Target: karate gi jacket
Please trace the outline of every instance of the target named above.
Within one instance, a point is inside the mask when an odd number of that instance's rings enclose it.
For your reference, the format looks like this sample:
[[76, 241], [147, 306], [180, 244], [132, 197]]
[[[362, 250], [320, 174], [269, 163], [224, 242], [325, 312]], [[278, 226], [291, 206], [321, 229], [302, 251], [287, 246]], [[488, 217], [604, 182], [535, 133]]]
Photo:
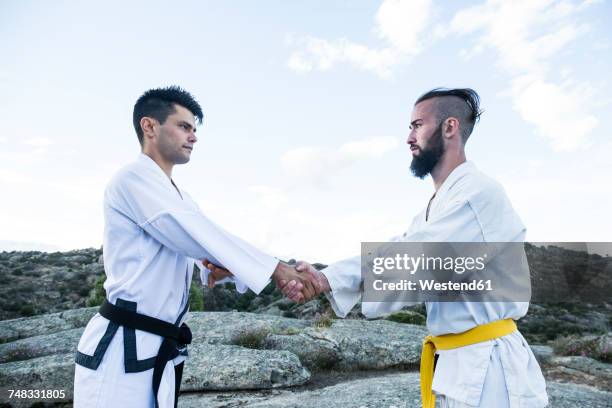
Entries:
[[[257, 294], [266, 286], [279, 261], [225, 230], [204, 215], [197, 205], [185, 191], [179, 190], [158, 165], [148, 155], [140, 154], [137, 161], [119, 170], [106, 187], [104, 198], [104, 242], [103, 251], [106, 279], [104, 286], [109, 302], [177, 325], [185, 322], [194, 262], [198, 262], [205, 258], [232, 271], [241, 292], [250, 289]], [[75, 406], [109, 407], [113, 406], [148, 407], [155, 405], [152, 389], [152, 368], [162, 340], [158, 335], [120, 327], [96, 313], [87, 325], [78, 345], [75, 375]], [[172, 364], [166, 364], [159, 392], [160, 406], [174, 406], [174, 372]], [[185, 360], [186, 349], [174, 361], [174, 366]], [[208, 271], [199, 262], [205, 282]]]
[[[404, 234], [391, 238], [390, 241], [420, 242], [524, 242], [526, 230], [499, 183], [480, 172], [472, 162], [464, 162], [452, 171], [436, 193], [430, 204], [428, 218], [426, 207], [414, 218], [410, 227]], [[434, 392], [463, 403], [478, 406], [482, 393], [492, 390], [482, 390], [494, 346], [498, 348], [511, 407], [543, 407], [548, 404], [544, 379], [537, 361], [522, 335], [518, 331], [498, 339], [451, 350], [438, 350], [439, 356], [434, 376], [433, 387]], [[425, 302], [427, 313], [427, 327], [431, 334], [436, 336], [451, 333], [460, 333], [479, 325], [507, 318], [517, 320], [527, 314], [529, 302]], [[336, 315], [344, 317], [361, 298], [361, 256], [356, 256], [333, 264], [322, 271], [328, 279], [331, 289], [327, 296]], [[377, 317], [399, 309], [411, 303], [399, 302], [362, 302], [362, 313], [368, 317]]]

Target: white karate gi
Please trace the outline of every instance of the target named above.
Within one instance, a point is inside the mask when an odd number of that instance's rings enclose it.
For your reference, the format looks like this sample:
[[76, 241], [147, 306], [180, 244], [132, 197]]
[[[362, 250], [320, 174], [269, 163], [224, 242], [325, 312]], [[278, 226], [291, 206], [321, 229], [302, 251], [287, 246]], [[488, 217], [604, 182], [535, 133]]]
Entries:
[[[277, 259], [262, 252], [216, 225], [203, 214], [193, 200], [183, 190], [179, 192], [161, 168], [148, 156], [140, 154], [138, 160], [120, 170], [107, 186], [104, 199], [105, 228], [103, 254], [107, 278], [104, 285], [109, 302], [133, 302], [137, 312], [173, 323], [182, 323], [185, 319], [194, 262], [205, 258], [232, 271], [240, 291], [245, 291], [247, 287], [258, 293], [266, 286], [278, 263]], [[119, 327], [111, 340], [109, 335], [104, 336], [110, 321], [97, 313], [89, 322], [79, 342], [75, 376], [74, 407], [153, 407], [155, 399], [152, 388], [152, 364], [162, 341], [160, 336], [136, 330], [127, 330], [125, 338], [123, 327]], [[161, 407], [172, 407], [174, 403], [174, 373], [173, 364], [166, 364], [158, 395]], [[173, 360], [174, 366], [181, 363], [187, 357], [181, 355]], [[209, 271], [201, 268], [204, 282]], [[103, 355], [95, 350], [107, 346]]]
[[[548, 403], [544, 378], [532, 352], [521, 334], [517, 331], [501, 338], [451, 350], [437, 350], [439, 356], [434, 374], [433, 391], [441, 397], [442, 406], [455, 407], [471, 406], [490, 407], [545, 407]], [[427, 221], [425, 209], [414, 218], [409, 230], [390, 241], [423, 242], [523, 242], [525, 235], [525, 229], [520, 219], [513, 209], [501, 185], [477, 170], [472, 162], [465, 162], [453, 170], [436, 193], [431, 203]], [[459, 333], [489, 322], [509, 318], [516, 320], [527, 314], [528, 302], [426, 302], [428, 331], [435, 336], [451, 333]], [[361, 298], [361, 257], [357, 256], [333, 264], [322, 271], [329, 281], [331, 292], [327, 294], [334, 311], [339, 316], [344, 317]], [[403, 302], [363, 302], [362, 313], [368, 317], [376, 317], [399, 309], [410, 304]]]

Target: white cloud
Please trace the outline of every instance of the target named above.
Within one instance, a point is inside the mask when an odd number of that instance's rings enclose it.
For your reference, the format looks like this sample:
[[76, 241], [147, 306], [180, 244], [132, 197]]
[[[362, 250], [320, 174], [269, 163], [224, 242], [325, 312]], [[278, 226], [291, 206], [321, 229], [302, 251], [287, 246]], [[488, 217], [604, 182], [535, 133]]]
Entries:
[[287, 203], [288, 199], [286, 192], [282, 189], [275, 187], [268, 186], [264, 185], [256, 185], [248, 188], [249, 191], [253, 193], [258, 197], [261, 202], [263, 206], [270, 210], [279, 210], [283, 205]]
[[572, 19], [578, 7], [566, 1], [544, 0], [508, 1], [490, 0], [483, 4], [466, 8], [456, 13], [451, 22], [451, 31], [463, 34], [481, 32], [481, 36], [476, 41], [473, 48], [481, 51], [486, 48], [492, 48], [497, 52], [498, 62], [502, 68], [513, 74], [529, 73], [544, 73], [548, 68], [549, 59], [563, 49], [586, 29]]
[[391, 48], [375, 49], [371, 49], [364, 45], [352, 43], [345, 39], [341, 39], [333, 41], [315, 38], [307, 38], [302, 41], [304, 50], [295, 52], [289, 57], [288, 66], [292, 69], [299, 72], [321, 71], [325, 71], [329, 70], [339, 63], [349, 63], [363, 70], [370, 71], [382, 78], [389, 78], [391, 75], [391, 68], [399, 61], [401, 54], [396, 50]]
[[423, 40], [420, 36], [425, 29], [429, 21], [431, 13], [431, 1], [427, 0], [385, 0], [381, 5], [376, 15], [375, 19], [376, 23], [375, 30], [379, 37], [387, 41], [395, 48], [403, 53], [410, 55], [418, 54], [422, 50]]
[[8, 169], [4, 169], [0, 168], [0, 183], [15, 184], [24, 184], [32, 182], [32, 178], [25, 174], [14, 170]]
[[283, 169], [290, 177], [305, 178], [317, 182], [330, 177], [330, 175], [360, 160], [375, 159], [396, 148], [399, 144], [399, 139], [391, 137], [377, 137], [359, 141], [346, 143], [337, 148], [306, 146], [293, 149], [284, 153], [281, 158], [281, 164]]
[[36, 137], [24, 141], [23, 143], [30, 146], [37, 147], [46, 147], [52, 144], [51, 140], [45, 137]]
[[373, 48], [366, 45], [353, 42], [345, 38], [331, 40], [312, 37], [307, 37], [297, 41], [301, 49], [293, 52], [289, 58], [288, 63], [289, 68], [299, 72], [326, 71], [341, 63], [348, 63], [360, 69], [372, 72], [382, 78], [390, 78], [396, 65], [421, 52], [424, 40], [422, 35], [430, 20], [431, 8], [431, 0], [384, 0], [375, 17], [374, 34], [384, 42], [386, 46]]
[[365, 197], [360, 200], [366, 209], [354, 208], [348, 210], [346, 204], [354, 199], [344, 195], [341, 190], [319, 188], [328, 180], [347, 167], [361, 161], [379, 159], [399, 145], [399, 139], [391, 137], [376, 137], [347, 143], [336, 147], [320, 146], [303, 146], [285, 152], [281, 158], [281, 167], [286, 178], [284, 186], [255, 185], [247, 189], [254, 195], [253, 199], [247, 198], [249, 205], [239, 204], [213, 206], [205, 208], [229, 230], [286, 259], [291, 258], [328, 262], [356, 254], [360, 251], [359, 242], [370, 240], [383, 240], [398, 233], [397, 215], [393, 211], [383, 212], [368, 208]]
[[552, 168], [537, 161], [530, 166], [515, 168], [510, 173], [495, 176], [503, 184], [517, 211], [527, 228], [527, 239], [531, 241], [572, 242], [593, 242], [597, 241], [610, 242], [612, 238], [612, 219], [609, 215], [609, 209], [612, 205], [612, 197], [607, 189], [601, 187], [609, 184], [610, 155], [612, 155], [612, 143], [608, 142], [569, 155], [562, 166]]
[[585, 106], [588, 106], [592, 91], [586, 83], [576, 86], [569, 84], [556, 84], [540, 79], [531, 79], [523, 77], [513, 79], [512, 86], [513, 105], [516, 111], [528, 122], [534, 124], [542, 135], [548, 139], [553, 149], [560, 151], [574, 151], [589, 145], [589, 135], [596, 126], [598, 122], [597, 118], [586, 111]]
[[[588, 6], [588, 2], [578, 3], [567, 1], [543, 0], [502, 1], [490, 0], [483, 4], [466, 8], [456, 13], [451, 22], [451, 31], [462, 34], [480, 33], [471, 50], [460, 50], [460, 57], [469, 58], [491, 48], [496, 52], [498, 66], [512, 76], [511, 87], [508, 94], [512, 97], [514, 107], [524, 120], [534, 125], [540, 134], [549, 140], [554, 150], [572, 151], [587, 146], [589, 135], [599, 122], [589, 111], [590, 102], [593, 98], [593, 88], [588, 81], [578, 82], [569, 80], [570, 72], [564, 67], [559, 68], [552, 60], [562, 52], [570, 52], [572, 42], [589, 28], [578, 23], [577, 12]], [[561, 72], [565, 82], [558, 84], [549, 79], [552, 66]]]

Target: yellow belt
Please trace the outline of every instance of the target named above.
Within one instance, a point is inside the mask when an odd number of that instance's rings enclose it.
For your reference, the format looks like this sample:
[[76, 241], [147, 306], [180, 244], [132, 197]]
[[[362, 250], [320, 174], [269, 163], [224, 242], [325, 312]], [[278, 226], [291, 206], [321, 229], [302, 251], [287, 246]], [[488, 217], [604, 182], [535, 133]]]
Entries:
[[456, 334], [449, 334], [438, 336], [433, 336], [429, 335], [424, 339], [421, 357], [420, 370], [421, 393], [423, 408], [435, 408], [435, 396], [432, 391], [432, 386], [434, 370], [434, 361], [436, 349], [445, 350], [462, 347], [494, 339], [510, 334], [517, 330], [515, 322], [511, 319], [505, 319], [492, 322], [478, 326], [464, 332]]

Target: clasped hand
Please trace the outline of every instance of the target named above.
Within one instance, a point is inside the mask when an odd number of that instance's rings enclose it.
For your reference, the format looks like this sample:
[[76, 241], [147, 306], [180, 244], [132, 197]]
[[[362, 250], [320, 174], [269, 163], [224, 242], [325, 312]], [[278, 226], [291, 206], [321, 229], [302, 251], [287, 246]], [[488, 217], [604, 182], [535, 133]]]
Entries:
[[[286, 297], [296, 302], [303, 302], [308, 301], [319, 294], [330, 290], [329, 284], [324, 274], [318, 271], [310, 264], [300, 260], [295, 267], [280, 261], [271, 277], [276, 285]], [[208, 276], [208, 286], [212, 288], [220, 280], [234, 275], [228, 270], [213, 264], [204, 258], [203, 264], [210, 272]]]

